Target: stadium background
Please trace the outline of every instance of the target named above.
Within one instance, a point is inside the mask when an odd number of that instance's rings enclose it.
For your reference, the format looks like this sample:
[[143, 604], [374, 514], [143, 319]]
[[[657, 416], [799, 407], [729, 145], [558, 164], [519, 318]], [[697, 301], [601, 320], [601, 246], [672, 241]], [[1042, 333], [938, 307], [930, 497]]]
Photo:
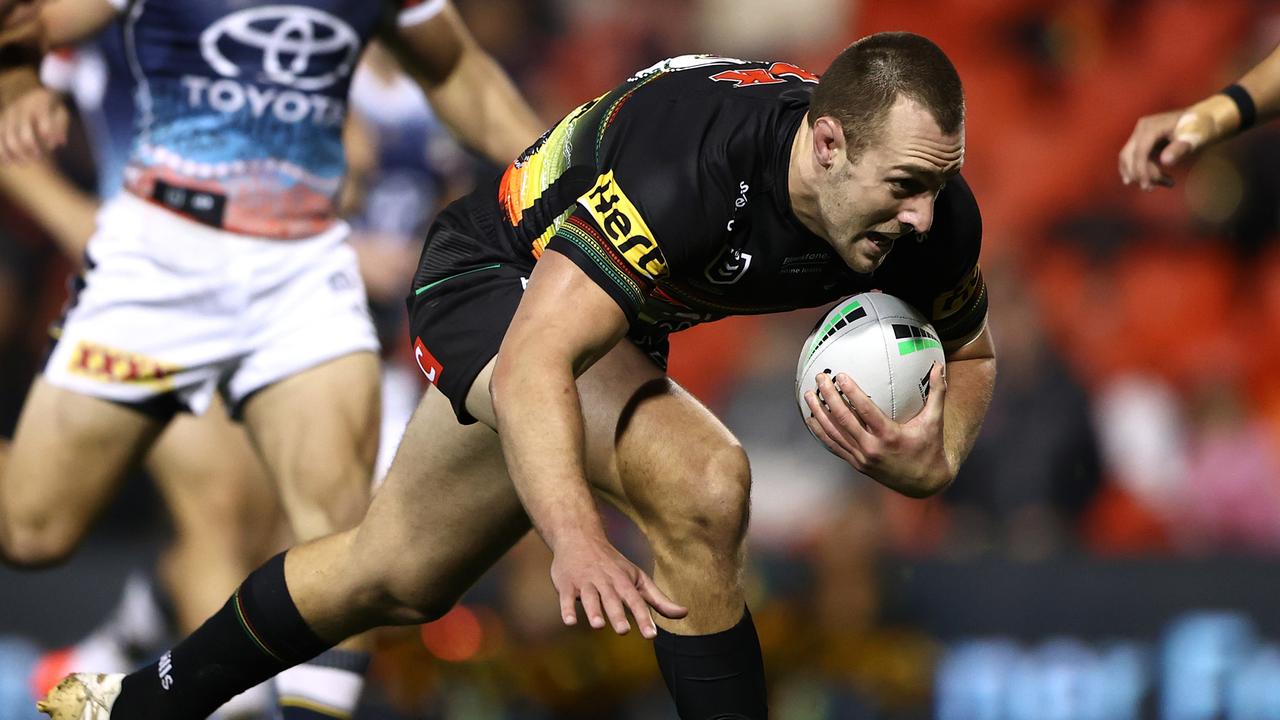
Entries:
[[[1280, 41], [1280, 4], [1255, 0], [698, 0], [458, 0], [471, 29], [506, 67], [548, 122], [659, 58], [692, 52], [785, 59], [817, 71], [848, 41], [875, 30], [906, 29], [929, 35], [949, 53], [964, 79], [968, 101], [966, 173], [986, 219], [983, 258], [1000, 361], [996, 396], [977, 447], [954, 487], [931, 501], [908, 500], [855, 478], [807, 435], [790, 399], [795, 352], [818, 311], [726, 321], [687, 332], [674, 344], [672, 372], [725, 419], [747, 445], [754, 469], [751, 596], [771, 675], [774, 716], [783, 720], [831, 718], [1280, 718], [1280, 565], [1280, 246], [1280, 132], [1266, 127], [1202, 156], [1174, 190], [1147, 194], [1119, 185], [1115, 156], [1139, 115], [1190, 102], [1231, 81]], [[560, 628], [542, 545], [526, 541], [451, 616], [381, 650], [362, 718], [672, 718], [646, 642]], [[156, 552], [168, 529], [148, 484], [135, 477], [70, 566], [44, 574], [0, 574], [0, 708], [24, 689], [29, 648], [72, 642], [106, 612], [128, 568]], [[0, 430], [9, 433], [45, 343], [44, 329], [61, 305], [69, 265], [32, 223], [7, 206], [0, 209]], [[91, 177], [84, 143], [73, 142], [60, 159], [74, 175]], [[640, 540], [619, 520], [611, 532], [629, 553], [644, 555]], [[461, 165], [453, 188], [490, 169]]]

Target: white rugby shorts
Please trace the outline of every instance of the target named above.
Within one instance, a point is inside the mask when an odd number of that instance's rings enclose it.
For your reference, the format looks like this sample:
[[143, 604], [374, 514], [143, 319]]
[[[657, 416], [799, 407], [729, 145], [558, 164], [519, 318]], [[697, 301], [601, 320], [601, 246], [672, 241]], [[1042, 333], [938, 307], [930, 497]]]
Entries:
[[335, 358], [359, 351], [379, 351], [354, 250], [346, 242], [350, 227], [341, 222], [314, 237], [291, 240], [269, 239], [235, 234], [200, 224], [125, 192], [108, 202], [99, 213], [97, 230], [88, 246], [82, 289], [72, 297], [43, 373], [48, 382], [73, 391], [122, 403], [141, 404], [170, 393], [191, 411], [202, 414], [219, 389], [235, 411], [249, 395], [278, 381]]

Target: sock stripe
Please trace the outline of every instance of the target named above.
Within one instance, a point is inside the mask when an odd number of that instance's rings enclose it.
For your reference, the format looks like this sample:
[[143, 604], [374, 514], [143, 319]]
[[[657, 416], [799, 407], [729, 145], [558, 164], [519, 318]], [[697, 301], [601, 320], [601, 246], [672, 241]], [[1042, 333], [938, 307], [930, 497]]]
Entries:
[[239, 588], [233, 596], [234, 605], [237, 617], [242, 627], [253, 642], [266, 654], [278, 662], [284, 663], [284, 660], [271, 649], [261, 638], [248, 619], [244, 611], [242, 600]]
[[283, 708], [288, 707], [301, 709], [316, 713], [339, 720], [350, 720], [353, 716], [346, 711], [319, 703], [313, 700], [297, 696], [282, 696], [278, 700], [279, 706]]

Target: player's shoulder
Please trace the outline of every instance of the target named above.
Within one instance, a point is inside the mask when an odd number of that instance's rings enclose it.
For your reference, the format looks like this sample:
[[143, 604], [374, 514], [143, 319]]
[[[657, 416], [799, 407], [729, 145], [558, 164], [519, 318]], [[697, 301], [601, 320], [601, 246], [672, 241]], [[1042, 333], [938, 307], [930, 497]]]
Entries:
[[[627, 81], [629, 85], [652, 85], [653, 90], [689, 94], [690, 98], [701, 98], [708, 101], [720, 101], [729, 98], [776, 100], [779, 95], [799, 84], [816, 85], [819, 75], [792, 63], [776, 60], [755, 60], [703, 54], [693, 54], [664, 59], [632, 75]], [[661, 79], [661, 84], [652, 82]]]
[[936, 199], [934, 223], [929, 235], [933, 237], [945, 238], [953, 248], [957, 246], [972, 249], [975, 254], [981, 241], [982, 233], [982, 219], [979, 203], [970, 185], [962, 175], [957, 175], [948, 181]]

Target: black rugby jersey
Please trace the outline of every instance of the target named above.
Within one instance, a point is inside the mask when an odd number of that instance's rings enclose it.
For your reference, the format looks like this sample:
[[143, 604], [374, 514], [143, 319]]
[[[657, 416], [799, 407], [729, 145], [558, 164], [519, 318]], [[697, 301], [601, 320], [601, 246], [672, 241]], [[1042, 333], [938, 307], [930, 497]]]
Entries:
[[986, 292], [978, 265], [981, 225], [977, 202], [961, 177], [953, 178], [937, 198], [933, 229], [926, 235], [900, 237], [877, 271], [862, 275], [848, 268], [828, 243], [805, 228], [792, 213], [787, 185], [790, 148], [818, 77], [792, 64], [685, 55], [658, 63], [569, 114], [506, 170], [499, 185], [497, 199], [511, 252], [539, 256], [546, 246], [569, 257], [619, 304], [632, 324], [632, 340], [662, 340], [666, 334], [729, 315], [767, 313], [821, 305], [872, 288], [900, 296], [929, 317], [944, 342], [964, 339], [979, 331], [986, 313]]

